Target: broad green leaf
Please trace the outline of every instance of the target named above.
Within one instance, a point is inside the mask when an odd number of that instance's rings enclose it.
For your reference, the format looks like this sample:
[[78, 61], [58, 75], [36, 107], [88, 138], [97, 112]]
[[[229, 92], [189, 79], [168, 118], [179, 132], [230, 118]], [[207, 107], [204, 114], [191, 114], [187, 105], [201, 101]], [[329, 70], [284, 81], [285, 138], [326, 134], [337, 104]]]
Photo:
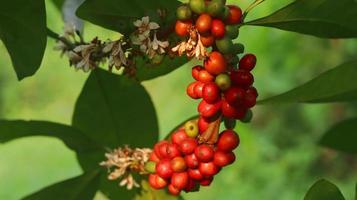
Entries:
[[135, 196], [134, 200], [182, 200], [184, 199], [180, 196], [174, 196], [169, 194], [164, 190], [158, 190], [151, 188], [151, 187], [147, 181], [142, 181], [141, 185], [142, 187], [141, 193]]
[[296, 1], [270, 15], [256, 20], [245, 23], [248, 25], [274, 27], [279, 29], [312, 35], [325, 38], [348, 38], [357, 37], [357, 1], [353, 0], [296, 0]]
[[326, 180], [322, 179], [318, 181], [309, 189], [309, 190], [305, 196], [304, 200], [345, 200], [345, 199], [339, 189], [332, 183]]
[[154, 65], [144, 61], [140, 58], [139, 57], [136, 61], [137, 70], [136, 73], [138, 80], [143, 81], [155, 78], [169, 73], [177, 69], [188, 61], [189, 60], [185, 57], [170, 58], [166, 56], [161, 64], [157, 65]]
[[15, 120], [11, 121], [5, 120], [0, 120], [0, 142], [7, 142], [11, 140], [23, 137], [36, 136], [42, 136], [55, 137], [60, 139], [70, 148], [74, 150], [78, 153], [82, 153], [95, 150], [104, 149], [97, 144], [80, 131], [72, 127], [56, 123], [43, 121], [31, 121]]
[[355, 119], [350, 119], [343, 121], [339, 123], [334, 126], [324, 134], [320, 141], [320, 144], [327, 147], [338, 150], [348, 153], [357, 153], [357, 144], [356, 146], [357, 138], [356, 128], [357, 126], [357, 118], [353, 118]]
[[65, 0], [52, 0], [53, 4], [55, 5], [57, 9], [61, 10], [62, 8], [62, 6]]
[[10, 1], [2, 1], [0, 8], [0, 37], [7, 49], [11, 58], [13, 66], [19, 80], [32, 75], [37, 71], [41, 64], [45, 49], [47, 40], [46, 31], [46, 16], [44, 0], [38, 0], [34, 1], [30, 0], [12, 0]]
[[356, 182], [355, 191], [355, 200], [357, 200], [357, 184]]
[[291, 103], [327, 103], [332, 102], [357, 101], [357, 84], [356, 80], [357, 74], [357, 60], [356, 60], [341, 65], [325, 72], [321, 74], [315, 78], [304, 84], [296, 88], [282, 94], [259, 101], [259, 104]]
[[79, 176], [63, 181], [47, 187], [29, 196], [24, 198], [24, 200], [50, 200], [48, 199], [55, 200], [92, 200], [98, 188], [100, 174], [98, 170], [97, 171], [93, 171], [85, 173]]
[[127, 34], [132, 32], [134, 27], [133, 22], [138, 19], [140, 19], [145, 16], [149, 16], [153, 13], [156, 13], [158, 9], [166, 9], [169, 14], [168, 20], [172, 21], [175, 19], [173, 18], [176, 9], [180, 3], [179, 1], [175, 0], [132, 0], [129, 2], [126, 0], [87, 0], [77, 9], [77, 15], [81, 18], [97, 25], [116, 31], [118, 31], [123, 34]]

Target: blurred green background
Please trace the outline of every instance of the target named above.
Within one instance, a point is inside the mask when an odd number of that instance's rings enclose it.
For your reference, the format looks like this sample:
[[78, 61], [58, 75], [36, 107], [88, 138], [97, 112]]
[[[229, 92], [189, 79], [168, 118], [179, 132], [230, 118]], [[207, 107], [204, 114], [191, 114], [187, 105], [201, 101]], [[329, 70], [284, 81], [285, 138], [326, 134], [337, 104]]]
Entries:
[[[241, 137], [241, 145], [237, 152], [237, 162], [224, 170], [217, 176], [211, 187], [203, 189], [198, 193], [184, 194], [186, 200], [233, 200], [240, 199], [295, 200], [302, 199], [309, 187], [320, 178], [326, 178], [339, 186], [347, 199], [352, 199], [357, 176], [357, 158], [320, 147], [316, 144], [322, 133], [335, 123], [357, 113], [357, 106], [350, 104], [293, 105], [257, 106], [254, 110], [255, 117], [252, 123], [247, 125], [239, 124], [237, 129]], [[262, 98], [285, 91], [306, 81], [324, 71], [352, 58], [357, 51], [357, 40], [326, 40], [272, 29], [255, 27], [243, 27], [238, 41], [244, 43], [248, 52], [256, 53], [258, 60], [258, 65], [255, 71], [256, 86], [259, 90]], [[65, 58], [60, 58], [59, 53], [53, 50], [55, 44], [52, 39], [48, 39], [48, 45], [42, 66], [36, 75], [18, 82], [3, 44], [0, 43], [1, 58], [0, 63], [0, 117], [7, 119], [33, 119], [46, 120], [70, 124], [74, 104], [88, 74], [70, 68]], [[68, 149], [60, 140], [44, 137], [32, 137], [20, 139], [0, 145], [0, 200], [15, 200], [48, 185], [80, 174], [81, 170], [74, 153]], [[192, 79], [190, 75], [191, 62], [170, 74], [144, 83], [151, 95], [157, 110], [160, 126], [161, 137], [186, 118], [195, 114], [197, 103], [185, 96], [185, 88]], [[248, 19], [264, 16], [292, 1], [284, 0], [276, 1], [270, 0], [258, 7], [249, 15]], [[47, 19], [49, 27], [60, 34], [63, 26], [60, 13], [51, 2], [47, 0]], [[118, 38], [118, 34], [87, 23], [84, 36], [88, 40], [95, 36], [114, 39]], [[252, 0], [229, 1], [245, 8]], [[96, 199], [103, 199], [102, 195], [97, 195]]]

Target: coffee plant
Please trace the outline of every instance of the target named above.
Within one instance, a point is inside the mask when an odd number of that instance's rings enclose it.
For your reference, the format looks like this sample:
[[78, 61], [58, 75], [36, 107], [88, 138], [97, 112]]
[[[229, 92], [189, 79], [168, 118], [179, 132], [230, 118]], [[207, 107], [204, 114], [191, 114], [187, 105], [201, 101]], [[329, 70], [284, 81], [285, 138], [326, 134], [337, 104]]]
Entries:
[[[190, 0], [186, 1], [168, 0], [86, 0], [82, 2], [73, 0], [54, 1], [63, 10], [65, 25], [63, 33], [57, 33], [47, 28], [45, 1], [14, 0], [2, 2], [0, 8], [0, 38], [7, 49], [19, 80], [34, 75], [40, 66], [46, 45], [47, 37], [54, 39], [59, 56], [63, 56], [75, 70], [90, 74], [77, 100], [71, 126], [47, 121], [0, 120], [0, 142], [7, 142], [18, 138], [39, 135], [59, 138], [76, 154], [83, 171], [82, 175], [54, 184], [23, 198], [36, 200], [47, 199], [93, 199], [98, 190], [110, 199], [182, 199], [181, 193], [200, 192], [200, 188], [214, 184], [214, 177], [240, 157], [235, 150], [242, 142], [235, 128], [242, 123], [249, 123], [253, 118], [253, 108], [257, 105], [277, 105], [285, 103], [320, 103], [349, 102], [357, 100], [357, 60], [350, 60], [321, 74], [304, 84], [282, 94], [257, 101], [259, 88], [254, 87], [254, 68], [264, 66], [252, 52], [246, 52], [244, 41], [236, 42], [242, 27], [265, 26], [323, 38], [357, 38], [357, 2], [353, 0], [296, 0], [266, 17], [248, 21], [247, 16], [258, 6], [264, 6], [265, 0], [256, 0], [244, 9], [225, 0]], [[192, 83], [187, 83], [187, 88], [181, 88], [193, 102], [198, 100], [197, 115], [187, 117], [187, 121], [181, 122], [162, 140], [158, 140], [158, 120], [150, 95], [142, 85], [143, 81], [166, 75], [178, 68], [191, 66]], [[351, 118], [333, 126], [318, 142], [323, 146], [351, 154], [357, 154], [357, 136], [355, 132], [357, 118]], [[321, 179], [312, 186], [305, 196], [304, 200], [339, 200], [345, 199], [339, 189], [331, 182]], [[87, 42], [84, 38], [81, 19], [118, 33], [119, 38], [114, 40], [96, 37]], [[195, 60], [197, 64], [191, 64], [190, 60]], [[74, 18], [74, 12], [80, 19]]]

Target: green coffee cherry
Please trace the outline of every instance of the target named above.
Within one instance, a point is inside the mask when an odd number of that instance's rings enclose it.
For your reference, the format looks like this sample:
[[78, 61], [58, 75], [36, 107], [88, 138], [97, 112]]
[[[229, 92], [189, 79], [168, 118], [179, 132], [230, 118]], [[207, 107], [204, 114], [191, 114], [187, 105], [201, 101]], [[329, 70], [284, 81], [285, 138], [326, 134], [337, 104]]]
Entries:
[[156, 171], [155, 167], [156, 169], [156, 163], [152, 161], [147, 161], [149, 162], [146, 162], [144, 167], [147, 172], [151, 173], [155, 173]]
[[229, 38], [233, 39], [237, 38], [239, 34], [239, 29], [237, 25], [228, 25], [225, 27], [226, 33], [225, 33]]
[[192, 11], [197, 14], [201, 14], [205, 12], [206, 11], [206, 7], [205, 2], [204, 0], [190, 0], [189, 3], [189, 4], [191, 11]]
[[243, 44], [239, 43], [233, 45], [233, 50], [234, 54], [240, 54], [244, 53], [244, 49], [245, 49]]
[[226, 129], [233, 130], [235, 128], [236, 124], [236, 120], [234, 119], [228, 118], [224, 118], [224, 124]]
[[181, 5], [176, 11], [176, 15], [178, 20], [180, 20], [184, 21], [190, 19], [191, 19], [192, 15], [192, 12], [190, 8], [188, 7], [190, 6], [185, 5]]
[[240, 59], [239, 56], [235, 55], [237, 56], [232, 57], [230, 61], [228, 62], [231, 64], [235, 66], [239, 63]]
[[184, 126], [185, 131], [188, 136], [192, 138], [196, 138], [198, 136], [199, 132], [199, 130], [197, 122], [193, 120], [189, 120], [191, 121], [187, 121]]
[[224, 7], [225, 7], [222, 1], [220, 0], [213, 0], [209, 2], [207, 6], [207, 12], [210, 16], [215, 17], [221, 16], [224, 12]]
[[222, 19], [225, 20], [229, 17], [230, 13], [230, 10], [228, 6], [224, 6], [224, 10], [221, 16]]
[[243, 119], [241, 119], [241, 122], [246, 123], [252, 122], [251, 121], [253, 117], [253, 113], [251, 109], [249, 109], [246, 113]]
[[215, 82], [219, 88], [223, 91], [224, 91], [230, 88], [231, 86], [231, 80], [228, 74], [223, 73], [221, 74], [220, 74], [216, 77]]
[[225, 37], [221, 39], [217, 39], [215, 42], [218, 49], [221, 53], [226, 54], [234, 53], [235, 51], [234, 46], [232, 41], [229, 37]]

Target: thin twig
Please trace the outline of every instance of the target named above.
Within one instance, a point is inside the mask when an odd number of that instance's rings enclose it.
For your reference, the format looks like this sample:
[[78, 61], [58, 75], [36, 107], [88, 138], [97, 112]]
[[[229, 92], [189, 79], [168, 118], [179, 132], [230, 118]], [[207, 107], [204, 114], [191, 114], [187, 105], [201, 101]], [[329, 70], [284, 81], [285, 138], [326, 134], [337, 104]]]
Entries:
[[56, 40], [63, 42], [66, 46], [70, 48], [71, 50], [75, 48], [75, 45], [69, 41], [65, 38], [61, 36], [47, 27], [46, 29], [47, 33], [48, 36]]

